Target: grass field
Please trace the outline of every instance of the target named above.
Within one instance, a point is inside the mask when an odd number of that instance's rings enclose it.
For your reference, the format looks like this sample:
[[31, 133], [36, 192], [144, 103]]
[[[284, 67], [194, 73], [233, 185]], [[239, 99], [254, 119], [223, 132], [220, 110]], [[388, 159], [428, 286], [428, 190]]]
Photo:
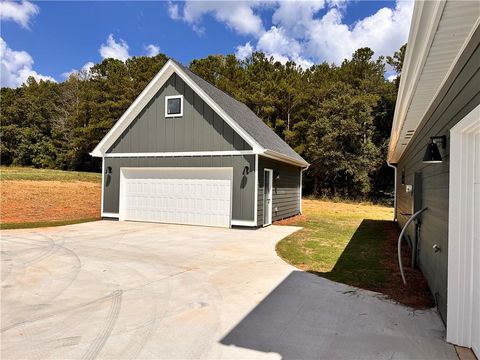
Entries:
[[[338, 282], [383, 293], [391, 298], [407, 305], [420, 308], [429, 307], [433, 305], [425, 280], [419, 271], [415, 271], [407, 267], [406, 274], [409, 281], [408, 287], [404, 287], [401, 281], [396, 256], [396, 243], [399, 233], [398, 225], [392, 221], [393, 208], [368, 204], [357, 204], [315, 200], [303, 200], [303, 215], [284, 220], [277, 223], [300, 226], [304, 229], [284, 239], [277, 244], [277, 252], [284, 260], [301, 269]], [[404, 264], [410, 264], [409, 253], [405, 248]]]
[[0, 174], [1, 196], [0, 203], [0, 228], [4, 229], [54, 226], [95, 220], [100, 218], [101, 174], [15, 167], [0, 167]]

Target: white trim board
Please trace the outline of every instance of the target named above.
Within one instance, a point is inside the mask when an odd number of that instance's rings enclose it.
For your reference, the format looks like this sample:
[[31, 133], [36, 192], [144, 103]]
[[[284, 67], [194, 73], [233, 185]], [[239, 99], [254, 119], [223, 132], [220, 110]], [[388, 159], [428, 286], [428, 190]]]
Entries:
[[182, 152], [156, 152], [134, 153], [106, 153], [103, 157], [110, 158], [116, 158], [139, 157], [190, 157], [213, 156], [225, 156], [250, 155], [254, 155], [254, 152], [251, 150], [244, 150], [242, 151], [204, 151]]
[[241, 226], [252, 227], [256, 226], [256, 222], [255, 221], [243, 220], [236, 220], [232, 219], [231, 221], [231, 225], [234, 226]]
[[196, 93], [235, 131], [250, 145], [255, 152], [261, 152], [265, 149], [261, 146], [247, 133], [219, 106], [177, 65], [172, 60], [168, 60], [164, 66], [135, 100], [121, 117], [90, 154], [95, 157], [102, 157], [114, 143], [148, 103], [156, 94], [166, 82], [174, 72]]
[[[474, 219], [474, 209], [475, 172], [480, 173], [478, 154], [475, 155], [475, 137], [480, 135], [480, 105], [479, 105], [451, 129], [450, 144], [449, 197], [448, 252], [447, 321], [447, 341], [466, 347], [479, 346], [480, 339], [473, 340], [473, 326], [480, 324], [480, 319], [471, 319], [474, 315], [474, 281], [477, 281], [476, 286], [480, 287], [480, 278], [474, 266], [478, 266], [480, 259], [480, 250], [474, 239], [474, 226], [478, 223], [478, 219]], [[477, 357], [480, 352], [477, 348]]]
[[[182, 95], [172, 95], [168, 96], [165, 96], [165, 112], [164, 116], [167, 118], [172, 118], [183, 117], [184, 100], [184, 96]], [[174, 114], [169, 114], [168, 111], [168, 100], [170, 100], [171, 99], [180, 99], [180, 113]]]
[[102, 210], [101, 217], [118, 218], [119, 218], [119, 213], [103, 212]]

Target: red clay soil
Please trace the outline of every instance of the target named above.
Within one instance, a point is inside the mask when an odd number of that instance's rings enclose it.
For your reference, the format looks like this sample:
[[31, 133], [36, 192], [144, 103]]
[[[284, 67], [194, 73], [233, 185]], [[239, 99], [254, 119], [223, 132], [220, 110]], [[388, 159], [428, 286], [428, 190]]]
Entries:
[[398, 224], [392, 221], [386, 223], [385, 229], [386, 239], [384, 249], [384, 256], [381, 263], [383, 267], [387, 269], [388, 277], [383, 288], [379, 291], [385, 294], [390, 298], [403, 304], [418, 309], [434, 307], [435, 303], [423, 274], [418, 270], [411, 269], [411, 251], [407, 244], [404, 243], [402, 249], [402, 261], [407, 284], [405, 287], [403, 284], [397, 259], [397, 242], [400, 231]]
[[33, 181], [26, 180], [1, 181], [0, 218], [1, 223], [12, 223], [54, 221], [61, 220], [74, 220], [100, 217], [100, 206], [101, 188], [100, 184], [89, 182]]

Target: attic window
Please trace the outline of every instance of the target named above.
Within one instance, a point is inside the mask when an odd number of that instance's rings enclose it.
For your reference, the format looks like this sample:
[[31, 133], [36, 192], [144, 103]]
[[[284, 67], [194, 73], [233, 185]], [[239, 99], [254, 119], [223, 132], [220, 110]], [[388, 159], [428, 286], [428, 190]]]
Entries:
[[165, 117], [179, 117], [183, 116], [183, 95], [176, 95], [174, 96], [166, 96], [165, 99]]

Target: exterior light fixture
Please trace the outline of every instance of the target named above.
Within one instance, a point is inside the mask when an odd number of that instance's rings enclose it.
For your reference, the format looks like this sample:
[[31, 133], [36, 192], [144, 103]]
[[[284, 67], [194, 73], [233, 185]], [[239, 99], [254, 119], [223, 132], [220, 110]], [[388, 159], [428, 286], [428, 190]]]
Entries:
[[112, 172], [112, 167], [108, 166], [105, 172], [107, 174], [111, 174]]
[[430, 140], [428, 144], [427, 143], [427, 148], [425, 154], [423, 158], [423, 162], [426, 163], [430, 164], [439, 163], [443, 162], [443, 160], [438, 147], [438, 143], [442, 144], [442, 148], [445, 149], [446, 147], [446, 137], [445, 135], [443, 136], [436, 136], [430, 137]]
[[249, 166], [245, 166], [243, 170], [243, 175], [245, 176], [249, 174]]
[[278, 171], [276, 169], [273, 174], [273, 176], [274, 180], [278, 180], [280, 177], [280, 175]]

